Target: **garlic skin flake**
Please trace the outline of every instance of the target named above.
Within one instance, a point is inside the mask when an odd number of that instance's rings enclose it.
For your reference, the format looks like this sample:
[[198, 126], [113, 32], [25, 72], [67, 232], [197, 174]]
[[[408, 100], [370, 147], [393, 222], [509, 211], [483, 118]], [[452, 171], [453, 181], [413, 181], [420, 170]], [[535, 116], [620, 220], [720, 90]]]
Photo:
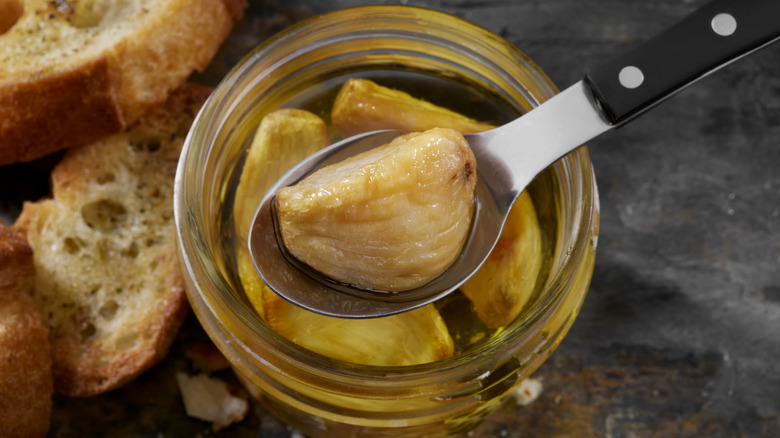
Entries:
[[206, 374], [199, 374], [191, 376], [183, 372], [177, 372], [175, 376], [181, 392], [187, 415], [212, 423], [212, 429], [216, 432], [234, 423], [239, 422], [247, 415], [249, 408], [249, 403], [246, 398], [231, 394], [227, 383], [220, 379], [211, 377]]

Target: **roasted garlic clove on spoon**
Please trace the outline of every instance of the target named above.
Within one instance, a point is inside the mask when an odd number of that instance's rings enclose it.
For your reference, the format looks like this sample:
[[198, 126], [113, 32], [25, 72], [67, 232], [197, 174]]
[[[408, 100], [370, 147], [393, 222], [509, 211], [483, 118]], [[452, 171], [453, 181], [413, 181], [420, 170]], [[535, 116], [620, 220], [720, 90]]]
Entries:
[[333, 280], [363, 288], [382, 291], [404, 291], [425, 284], [443, 272], [458, 256], [469, 232], [474, 206], [474, 192], [476, 181], [476, 165], [474, 156], [462, 135], [456, 130], [435, 128], [424, 132], [403, 135], [385, 145], [318, 170], [295, 185], [280, 190], [276, 196], [276, 206], [283, 243], [294, 257]]
[[[513, 207], [496, 247], [477, 273], [461, 287], [461, 291], [471, 300], [479, 317], [488, 327], [495, 328], [508, 324], [521, 313], [533, 297], [542, 268], [543, 260], [541, 231], [535, 207], [529, 193], [523, 193]], [[467, 133], [489, 130], [496, 126], [476, 121], [463, 115], [432, 104], [400, 91], [381, 86], [367, 79], [351, 79], [345, 82], [338, 94], [331, 113], [333, 124], [343, 135], [352, 135], [375, 129], [402, 129], [422, 131], [436, 127], [452, 128]]]

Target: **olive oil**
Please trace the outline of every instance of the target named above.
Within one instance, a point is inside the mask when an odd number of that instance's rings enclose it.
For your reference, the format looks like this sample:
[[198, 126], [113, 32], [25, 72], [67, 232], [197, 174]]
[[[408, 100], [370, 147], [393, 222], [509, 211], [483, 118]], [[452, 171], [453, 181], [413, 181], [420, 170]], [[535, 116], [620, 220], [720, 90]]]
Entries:
[[[403, 91], [417, 98], [459, 113], [476, 120], [496, 125], [507, 123], [520, 115], [520, 111], [490, 90], [446, 76], [385, 66], [379, 69], [340, 72], [329, 76], [292, 95], [280, 106], [306, 110], [318, 115], [329, 128], [332, 142], [342, 138], [333, 128], [330, 115], [334, 100], [343, 83], [349, 78], [364, 78], [386, 87]], [[532, 263], [534, 275], [524, 275], [521, 284], [508, 280], [511, 284], [501, 284], [501, 289], [523, 288], [522, 305], [519, 311], [518, 319], [531, 307], [540, 291], [545, 285], [549, 262], [553, 256], [557, 231], [557, 203], [552, 194], [556, 192], [552, 177], [544, 172], [527, 188], [534, 219], [523, 224], [532, 223], [531, 229], [520, 230], [521, 236], [530, 233], [537, 235], [539, 243], [531, 254], [514, 255], [509, 264], [504, 260], [504, 266]], [[455, 354], [461, 353], [481, 344], [502, 330], [505, 324], [498, 325], [484, 319], [467, 296], [459, 291], [440, 300], [435, 305], [452, 339]], [[224, 240], [225, 252], [235, 257], [226, 261], [229, 265], [227, 271], [235, 275], [231, 279], [236, 289], [246, 294], [245, 298], [252, 303], [261, 317], [267, 316], [256, 290], [247, 290], [247, 276], [253, 274], [241, 265], [241, 252], [246, 250], [246, 241], [236, 234], [232, 213], [235, 204], [248, 202], [244, 199], [233, 199], [235, 193], [228, 192], [221, 213], [221, 234], [228, 237]], [[234, 174], [234, 181], [227, 187], [236, 187], [244, 163], [237, 163]], [[326, 347], [319, 353], [350, 361], [341, 354], [329, 354]], [[512, 229], [514, 223], [508, 222], [506, 231]], [[290, 339], [297, 343], [301, 339]]]

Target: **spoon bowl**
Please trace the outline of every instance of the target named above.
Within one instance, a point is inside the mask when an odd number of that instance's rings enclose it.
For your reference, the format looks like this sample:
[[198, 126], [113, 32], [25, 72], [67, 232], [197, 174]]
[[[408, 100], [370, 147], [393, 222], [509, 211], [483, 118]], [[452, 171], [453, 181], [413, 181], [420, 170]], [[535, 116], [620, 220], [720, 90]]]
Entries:
[[[488, 131], [465, 136], [475, 156], [477, 164], [477, 184], [475, 190], [475, 210], [469, 235], [458, 257], [443, 273], [424, 285], [408, 291], [381, 294], [325, 280], [300, 268], [300, 263], [287, 253], [275, 223], [274, 196], [282, 188], [296, 183], [309, 174], [321, 168], [385, 144], [404, 132], [394, 130], [374, 131], [347, 138], [310, 156], [291, 169], [272, 186], [258, 207], [248, 241], [249, 249], [258, 273], [272, 290], [292, 303], [317, 313], [344, 318], [364, 318], [385, 316], [404, 312], [430, 303], [456, 290], [478, 270], [495, 246], [510, 210], [522, 191], [537, 175], [558, 159], [580, 145], [577, 139], [583, 135], [593, 137], [610, 126], [595, 114], [564, 134], [556, 133], [553, 139], [537, 120], [552, 111], [559, 117], [569, 111], [578, 111], [582, 105], [592, 112], [593, 103], [587, 98], [584, 85], [577, 84], [552, 99], [545, 105], [504, 126]], [[525, 140], [519, 142], [516, 137], [520, 131]], [[564, 141], [566, 146], [554, 147]]]
[[[277, 227], [273, 205], [275, 194], [282, 188], [295, 183], [313, 171], [384, 144], [404, 133], [394, 130], [365, 133], [345, 139], [307, 158], [287, 173], [271, 187], [257, 210], [249, 236], [249, 249], [258, 272], [269, 287], [275, 292], [292, 303], [317, 313], [344, 318], [366, 318], [392, 315], [423, 306], [438, 299], [454, 290], [466, 281], [459, 268], [450, 269], [422, 287], [413, 290], [391, 294], [377, 294], [333, 282], [329, 282], [300, 268], [299, 263], [286, 252]], [[486, 237], [474, 238], [486, 232], [479, 224], [495, 224], [495, 220], [488, 220], [488, 211], [496, 212], [494, 208], [482, 209], [477, 195], [475, 213], [470, 236], [458, 258], [451, 267], [479, 264], [484, 261], [470, 248]], [[478, 194], [489, 195], [489, 188], [478, 178], [476, 190]], [[499, 230], [488, 233], [498, 235]]]

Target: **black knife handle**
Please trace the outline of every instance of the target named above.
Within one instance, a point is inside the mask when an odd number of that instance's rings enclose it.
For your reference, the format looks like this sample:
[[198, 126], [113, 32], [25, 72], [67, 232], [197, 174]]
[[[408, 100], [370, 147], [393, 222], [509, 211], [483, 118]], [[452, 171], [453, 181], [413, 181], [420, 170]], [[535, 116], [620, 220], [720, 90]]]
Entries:
[[630, 120], [698, 79], [739, 58], [776, 41], [780, 36], [780, 0], [714, 0], [695, 11], [666, 31], [636, 48], [603, 64], [585, 75], [585, 79], [610, 123], [617, 125]]

